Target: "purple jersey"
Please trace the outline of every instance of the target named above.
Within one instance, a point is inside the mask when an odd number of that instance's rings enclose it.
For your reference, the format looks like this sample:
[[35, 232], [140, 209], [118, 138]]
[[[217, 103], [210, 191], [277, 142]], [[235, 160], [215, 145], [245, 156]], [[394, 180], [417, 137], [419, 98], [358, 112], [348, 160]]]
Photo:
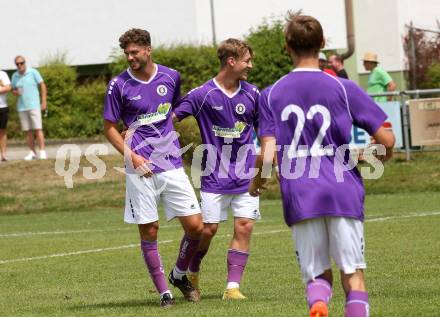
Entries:
[[259, 136], [274, 136], [280, 148], [277, 153], [281, 176], [280, 184], [286, 224], [291, 225], [306, 219], [328, 216], [337, 216], [354, 218], [364, 220], [364, 189], [361, 176], [356, 168], [342, 173], [342, 179], [337, 177], [337, 170], [342, 167], [341, 162], [347, 161], [347, 153], [336, 151], [340, 146], [348, 145], [350, 141], [352, 124], [364, 129], [370, 134], [374, 134], [386, 119], [386, 115], [363, 90], [351, 81], [334, 77], [315, 69], [296, 69], [262, 91], [259, 104], [260, 124]]
[[201, 132], [202, 143], [208, 148], [205, 152], [202, 161], [202, 167], [205, 172], [201, 179], [201, 189], [205, 192], [223, 194], [238, 194], [247, 192], [250, 180], [253, 176], [255, 157], [255, 146], [252, 139], [253, 128], [257, 126], [257, 106], [259, 91], [255, 86], [240, 80], [240, 86], [234, 94], [229, 95], [212, 79], [201, 86], [191, 91], [178, 103], [174, 112], [180, 120], [191, 115], [196, 118]]
[[148, 82], [142, 81], [134, 77], [128, 69], [110, 81], [105, 100], [103, 116], [105, 120], [117, 123], [121, 119], [125, 126], [135, 130], [129, 147], [136, 153], [152, 161], [152, 171], [156, 173], [181, 167], [182, 163], [179, 142], [172, 122], [171, 109], [179, 98], [180, 90], [180, 74], [174, 70], [156, 63], [156, 71]]

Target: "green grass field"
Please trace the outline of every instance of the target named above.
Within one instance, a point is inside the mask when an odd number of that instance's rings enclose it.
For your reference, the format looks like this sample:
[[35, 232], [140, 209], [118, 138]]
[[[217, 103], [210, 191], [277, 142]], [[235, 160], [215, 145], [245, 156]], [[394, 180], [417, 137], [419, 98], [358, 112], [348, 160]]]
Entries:
[[[202, 302], [198, 305], [185, 302], [177, 289], [173, 292], [177, 300], [177, 306], [169, 310], [161, 310], [158, 306], [158, 299], [141, 258], [136, 227], [122, 223], [123, 176], [109, 167], [122, 165], [119, 158], [111, 157], [105, 159], [109, 168], [105, 178], [98, 181], [85, 180], [79, 175], [75, 177], [74, 189], [66, 189], [62, 179], [53, 172], [54, 161], [32, 162], [14, 162], [0, 165], [0, 316], [307, 316], [303, 287], [290, 236], [290, 229], [284, 225], [280, 201], [263, 199], [261, 203], [262, 221], [256, 224], [251, 249], [251, 254], [241, 287], [248, 300], [241, 302], [223, 302], [221, 298], [226, 278], [226, 252], [231, 232], [231, 222], [223, 223], [203, 264], [201, 282]], [[390, 163], [382, 180], [366, 182], [367, 190], [366, 210], [367, 220], [365, 224], [367, 269], [366, 277], [370, 295], [370, 316], [439, 316], [440, 276], [440, 195], [438, 191], [438, 154], [422, 154], [409, 164], [396, 159]], [[162, 224], [159, 234], [160, 250], [167, 274], [175, 262], [181, 233], [177, 221]], [[330, 308], [331, 316], [342, 316], [344, 298], [336, 276], [333, 299]]]

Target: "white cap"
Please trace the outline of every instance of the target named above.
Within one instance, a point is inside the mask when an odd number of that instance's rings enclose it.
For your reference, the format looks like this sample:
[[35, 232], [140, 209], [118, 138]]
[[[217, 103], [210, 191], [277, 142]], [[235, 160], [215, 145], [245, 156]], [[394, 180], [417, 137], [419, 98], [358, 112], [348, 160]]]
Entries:
[[322, 60], [327, 61], [327, 59], [326, 55], [322, 52], [320, 52], [319, 55], [319, 60]]

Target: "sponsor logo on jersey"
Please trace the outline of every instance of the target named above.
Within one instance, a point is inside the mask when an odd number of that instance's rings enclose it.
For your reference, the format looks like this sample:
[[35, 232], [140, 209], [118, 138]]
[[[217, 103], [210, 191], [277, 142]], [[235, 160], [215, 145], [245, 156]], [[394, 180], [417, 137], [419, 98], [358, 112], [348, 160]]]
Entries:
[[235, 110], [237, 114], [241, 114], [240, 115], [245, 113], [246, 109], [245, 105], [241, 103], [240, 103], [236, 105]]
[[129, 99], [132, 101], [140, 100], [142, 98], [141, 95], [136, 95], [138, 96], [132, 97]]
[[167, 87], [164, 85], [159, 85], [156, 90], [158, 95], [163, 96], [165, 96], [167, 93]]
[[236, 121], [234, 127], [232, 128], [225, 128], [214, 125], [213, 126], [212, 130], [217, 137], [230, 138], [239, 138], [244, 130], [247, 124], [243, 122], [239, 121]]
[[155, 123], [166, 119], [169, 112], [171, 108], [171, 104], [169, 103], [161, 103], [158, 107], [156, 112], [147, 114], [138, 115], [137, 119], [140, 124], [143, 125], [147, 125]]
[[222, 111], [223, 110], [223, 106], [219, 106], [213, 105], [212, 108], [213, 109], [220, 111]]

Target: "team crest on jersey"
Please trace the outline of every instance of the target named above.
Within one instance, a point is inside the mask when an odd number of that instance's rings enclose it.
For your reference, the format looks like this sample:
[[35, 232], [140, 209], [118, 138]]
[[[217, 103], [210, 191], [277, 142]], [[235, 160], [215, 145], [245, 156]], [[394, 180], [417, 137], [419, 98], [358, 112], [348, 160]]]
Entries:
[[157, 94], [161, 96], [165, 96], [167, 93], [167, 89], [165, 85], [159, 85], [157, 88]]
[[245, 105], [241, 103], [240, 103], [236, 105], [235, 110], [237, 114], [241, 114], [240, 115], [245, 113], [246, 109]]

